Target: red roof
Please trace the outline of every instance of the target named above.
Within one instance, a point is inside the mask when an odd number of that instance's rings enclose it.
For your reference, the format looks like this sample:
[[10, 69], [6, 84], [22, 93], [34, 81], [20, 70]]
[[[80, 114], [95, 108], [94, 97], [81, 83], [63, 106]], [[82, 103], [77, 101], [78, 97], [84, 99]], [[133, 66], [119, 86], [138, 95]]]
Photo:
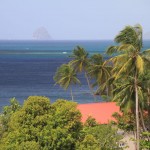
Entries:
[[120, 113], [120, 111], [118, 110], [120, 110], [119, 106], [117, 106], [115, 102], [98, 102], [100, 103], [96, 103], [82, 104], [78, 104], [78, 107], [77, 107], [80, 111], [82, 115], [82, 122], [85, 122], [88, 117], [90, 116], [96, 119], [97, 122], [101, 124], [106, 124], [110, 121], [115, 121], [115, 120], [112, 116], [112, 114], [116, 112]]

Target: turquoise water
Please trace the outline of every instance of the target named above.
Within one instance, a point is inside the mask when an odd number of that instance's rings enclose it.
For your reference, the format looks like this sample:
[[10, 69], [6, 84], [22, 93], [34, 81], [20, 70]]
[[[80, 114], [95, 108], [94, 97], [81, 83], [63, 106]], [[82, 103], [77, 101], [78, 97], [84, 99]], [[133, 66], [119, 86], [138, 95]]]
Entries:
[[[91, 55], [95, 53], [99, 53], [104, 54], [107, 47], [114, 44], [113, 41], [0, 41], [0, 109], [4, 106], [9, 104], [9, 98], [15, 97], [21, 103], [31, 95], [37, 95], [46, 96], [50, 98], [51, 102], [54, 102], [56, 99], [61, 98], [71, 100], [70, 92], [69, 90], [65, 91], [57, 85], [55, 87], [54, 84], [53, 77], [57, 69], [61, 64], [66, 63], [70, 60], [69, 56], [71, 55], [73, 49], [78, 45], [85, 48], [89, 53]], [[83, 75], [81, 74], [78, 76], [81, 81], [82, 85], [80, 86], [73, 86], [73, 92], [75, 101], [79, 103], [89, 103], [95, 101], [90, 93], [87, 83]], [[145, 40], [144, 45], [144, 49], [150, 48], [150, 42]], [[101, 97], [97, 97], [97, 101], [101, 101]]]

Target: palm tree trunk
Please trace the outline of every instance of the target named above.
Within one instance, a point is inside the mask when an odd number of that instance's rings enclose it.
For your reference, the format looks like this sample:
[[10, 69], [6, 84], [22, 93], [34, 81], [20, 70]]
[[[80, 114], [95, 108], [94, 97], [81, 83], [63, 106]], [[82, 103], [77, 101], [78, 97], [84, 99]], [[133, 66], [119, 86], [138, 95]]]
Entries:
[[[133, 131], [134, 136], [135, 140], [137, 136], [136, 137], [137, 133], [136, 135], [136, 130]], [[135, 149], [136, 150], [137, 146], [135, 141], [134, 143]]]
[[72, 87], [70, 85], [70, 89], [72, 101], [74, 101], [73, 92], [72, 91]]
[[90, 91], [94, 98], [95, 101], [96, 99], [96, 98], [92, 88], [90, 84], [90, 81], [89, 81], [87, 73], [85, 71], [85, 77], [87, 81], [89, 89], [90, 89]]
[[[139, 106], [139, 108], [141, 119], [142, 124], [144, 132], [148, 132], [147, 131], [144, 121], [143, 114], [141, 108]], [[147, 139], [150, 140], [150, 138], [147, 134]]]
[[135, 93], [136, 107], [136, 150], [139, 150], [140, 148], [139, 141], [140, 137], [139, 128], [139, 106], [138, 95], [137, 82], [137, 75], [135, 75], [135, 84], [134, 82], [135, 86], [134, 84], [135, 88]]

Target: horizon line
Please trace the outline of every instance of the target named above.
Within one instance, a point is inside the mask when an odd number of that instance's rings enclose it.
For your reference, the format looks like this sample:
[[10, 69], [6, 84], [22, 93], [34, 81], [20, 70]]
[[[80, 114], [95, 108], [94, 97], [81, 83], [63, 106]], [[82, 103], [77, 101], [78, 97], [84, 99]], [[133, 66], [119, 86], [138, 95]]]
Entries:
[[[114, 41], [114, 39], [0, 39], [0, 41], [38, 41], [36, 42], [41, 41]], [[150, 39], [144, 38], [142, 39], [144, 40], [148, 40], [149, 42]]]
[[113, 39], [0, 39], [0, 41], [26, 41], [24, 40], [29, 41], [96, 41], [109, 40], [115, 40]]

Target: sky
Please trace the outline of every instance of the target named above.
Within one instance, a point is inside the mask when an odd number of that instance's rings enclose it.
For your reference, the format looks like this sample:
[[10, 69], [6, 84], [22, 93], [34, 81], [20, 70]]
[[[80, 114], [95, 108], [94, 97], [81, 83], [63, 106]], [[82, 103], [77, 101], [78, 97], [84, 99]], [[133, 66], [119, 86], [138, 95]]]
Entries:
[[50, 35], [54, 40], [98, 40], [113, 39], [126, 25], [130, 25], [141, 24], [143, 28], [144, 35], [150, 36], [150, 0], [0, 0], [0, 39], [33, 39], [33, 33], [38, 29], [42, 27], [45, 28]]

